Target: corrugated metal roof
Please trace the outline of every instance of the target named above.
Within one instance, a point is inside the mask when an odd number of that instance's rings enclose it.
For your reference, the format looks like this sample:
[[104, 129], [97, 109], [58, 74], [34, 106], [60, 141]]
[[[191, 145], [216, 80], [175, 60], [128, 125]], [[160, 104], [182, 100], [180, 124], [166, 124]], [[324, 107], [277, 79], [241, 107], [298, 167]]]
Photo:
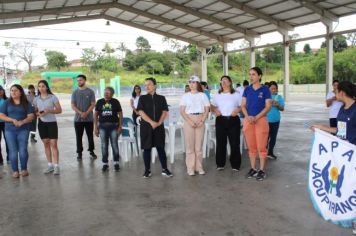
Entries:
[[291, 30], [295, 27], [318, 22], [325, 22], [336, 21], [341, 17], [356, 13], [356, 0], [339, 0], [335, 1], [327, 0], [290, 0], [286, 1], [276, 0], [119, 0], [115, 1], [109, 0], [21, 0], [0, 0], [0, 29], [20, 28], [50, 24], [59, 23], [101, 18], [121, 23], [170, 37], [172, 37], [202, 46], [208, 46], [214, 43], [230, 42], [236, 39], [247, 37], [256, 37], [262, 34], [277, 31], [283, 32]]

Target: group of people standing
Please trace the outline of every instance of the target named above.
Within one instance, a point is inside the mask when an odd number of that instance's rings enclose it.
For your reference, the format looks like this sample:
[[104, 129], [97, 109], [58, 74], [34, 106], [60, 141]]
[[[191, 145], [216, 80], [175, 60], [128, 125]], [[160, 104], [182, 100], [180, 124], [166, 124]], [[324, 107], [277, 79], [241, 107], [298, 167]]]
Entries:
[[[202, 159], [202, 147], [206, 122], [210, 112], [215, 116], [216, 138], [216, 164], [217, 170], [221, 171], [225, 169], [227, 154], [227, 144], [230, 144], [230, 163], [233, 171], [240, 171], [241, 165], [240, 139], [241, 127], [247, 142], [251, 167], [246, 177], [262, 180], [266, 177], [266, 162], [267, 156], [276, 158], [273, 152], [280, 119], [279, 111], [283, 110], [284, 104], [282, 97], [277, 94], [278, 88], [277, 83], [270, 83], [270, 88], [261, 84], [262, 72], [260, 68], [256, 67], [250, 69], [249, 73], [251, 85], [235, 91], [232, 79], [225, 75], [220, 78], [220, 88], [217, 94], [211, 99], [207, 85], [196, 76], [192, 76], [189, 81], [189, 89], [182, 97], [180, 103], [180, 113], [184, 121], [184, 134], [186, 146], [186, 163], [188, 175], [205, 174]], [[13, 171], [13, 177], [28, 176], [27, 165], [28, 156], [27, 145], [30, 132], [35, 127], [35, 122], [38, 118], [38, 131], [44, 146], [48, 165], [44, 173], [59, 174], [58, 128], [56, 114], [63, 112], [57, 97], [51, 91], [46, 80], [40, 80], [38, 84], [38, 95], [34, 91], [34, 87], [29, 89], [29, 94], [27, 98], [21, 85], [13, 85], [10, 89], [10, 98], [6, 99], [5, 91], [0, 87], [0, 131], [5, 132], [7, 148]], [[85, 129], [88, 140], [88, 151], [91, 159], [96, 160], [93, 134], [101, 138], [103, 171], [109, 171], [109, 141], [112, 147], [114, 170], [120, 171], [118, 139], [122, 131], [123, 121], [122, 107], [119, 101], [113, 97], [115, 91], [110, 87], [105, 88], [104, 97], [96, 102], [94, 92], [86, 86], [86, 76], [80, 74], [77, 78], [78, 89], [73, 92], [71, 99], [71, 107], [75, 111], [74, 124], [76, 139], [77, 160], [81, 161], [83, 157], [83, 147], [82, 140]], [[145, 81], [146, 94], [141, 96], [141, 87], [135, 84], [130, 103], [133, 111], [132, 117], [135, 124], [140, 116], [140, 136], [145, 168], [143, 178], [151, 178], [151, 156], [152, 148], [156, 148], [162, 169], [162, 175], [169, 177], [174, 176], [167, 167], [167, 159], [165, 151], [165, 138], [164, 121], [168, 114], [168, 105], [165, 97], [156, 93], [156, 80], [148, 77]], [[258, 170], [256, 164], [257, 155], [261, 158]], [[21, 163], [21, 173], [18, 167], [18, 157]], [[31, 135], [31, 140], [35, 142], [35, 136]], [[242, 122], [239, 116], [244, 117]]]
[[[180, 113], [184, 120], [184, 131], [186, 147], [186, 156], [187, 174], [193, 176], [195, 173], [206, 174], [202, 165], [202, 147], [204, 131], [205, 127], [204, 123], [208, 116], [210, 110], [215, 117], [216, 143], [216, 170], [221, 171], [225, 169], [227, 154], [227, 145], [229, 142], [230, 156], [230, 162], [232, 170], [236, 172], [240, 171], [241, 165], [240, 139], [241, 129], [241, 118], [244, 118], [242, 124], [244, 136], [248, 146], [251, 168], [245, 177], [250, 178], [255, 178], [260, 181], [266, 178], [266, 166], [267, 158], [276, 159], [273, 151], [275, 144], [281, 117], [279, 112], [284, 110], [284, 102], [282, 97], [278, 93], [278, 86], [276, 82], [269, 83], [269, 87], [261, 84], [262, 76], [262, 70], [257, 67], [252, 67], [249, 73], [251, 85], [244, 83], [244, 87], [236, 90], [233, 87], [232, 79], [226, 75], [222, 76], [220, 80], [220, 87], [218, 94], [214, 95], [212, 101], [205, 96], [199, 80], [195, 75], [189, 81], [189, 88], [182, 97], [180, 104]], [[260, 159], [259, 169], [257, 169], [256, 162], [257, 155]]]

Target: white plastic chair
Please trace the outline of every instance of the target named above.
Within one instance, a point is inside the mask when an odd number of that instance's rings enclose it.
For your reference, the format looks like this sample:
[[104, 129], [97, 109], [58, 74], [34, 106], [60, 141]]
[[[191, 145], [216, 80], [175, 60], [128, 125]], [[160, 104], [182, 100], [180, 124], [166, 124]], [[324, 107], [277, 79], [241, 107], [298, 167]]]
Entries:
[[[120, 146], [120, 148], [118, 149], [122, 150], [122, 154], [124, 162], [128, 162], [130, 160], [131, 154], [133, 151], [136, 157], [138, 156], [138, 148], [134, 130], [134, 126], [132, 123], [128, 123], [128, 125], [127, 127], [123, 127], [122, 130], [127, 130], [129, 134], [129, 136], [124, 136], [121, 134], [118, 141]], [[131, 149], [130, 152], [130, 156], [128, 152], [128, 147], [132, 148]]]
[[180, 130], [181, 134], [181, 143], [183, 152], [185, 152], [185, 143], [183, 129], [183, 123], [181, 119], [179, 107], [171, 107], [168, 116], [165, 121], [164, 124], [166, 132], [168, 139], [166, 139], [166, 143], [169, 151], [170, 162], [174, 164], [175, 146], [176, 141], [175, 139], [177, 130]]

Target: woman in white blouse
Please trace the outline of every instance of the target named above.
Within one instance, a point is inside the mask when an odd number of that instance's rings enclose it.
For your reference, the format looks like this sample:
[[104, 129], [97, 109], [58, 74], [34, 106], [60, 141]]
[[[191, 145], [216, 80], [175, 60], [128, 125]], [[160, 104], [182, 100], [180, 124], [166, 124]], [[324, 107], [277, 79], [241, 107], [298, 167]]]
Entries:
[[221, 77], [220, 88], [219, 92], [213, 97], [212, 104], [212, 110], [216, 117], [215, 128], [216, 126], [216, 139], [217, 143], [216, 152], [216, 160], [217, 170], [222, 171], [224, 168], [226, 163], [227, 145], [227, 138], [229, 138], [230, 147], [231, 147], [230, 163], [233, 171], [239, 171], [241, 164], [240, 141], [240, 119], [238, 114], [241, 110], [241, 96], [233, 89], [231, 77], [225, 75]]
[[203, 92], [200, 82], [199, 78], [196, 76], [192, 76], [189, 81], [190, 92], [185, 93], [182, 97], [180, 103], [180, 112], [185, 121], [183, 126], [186, 146], [186, 158], [187, 172], [189, 176], [194, 176], [196, 171], [197, 172], [202, 175], [205, 174], [202, 164], [202, 148], [204, 133], [205, 128], [204, 123], [208, 115], [210, 104], [206, 96]]
[[136, 124], [137, 120], [137, 118], [139, 115], [137, 109], [138, 102], [141, 95], [141, 87], [139, 85], [135, 85], [132, 94], [132, 98], [130, 100], [130, 104], [133, 111], [132, 116], [134, 124]]

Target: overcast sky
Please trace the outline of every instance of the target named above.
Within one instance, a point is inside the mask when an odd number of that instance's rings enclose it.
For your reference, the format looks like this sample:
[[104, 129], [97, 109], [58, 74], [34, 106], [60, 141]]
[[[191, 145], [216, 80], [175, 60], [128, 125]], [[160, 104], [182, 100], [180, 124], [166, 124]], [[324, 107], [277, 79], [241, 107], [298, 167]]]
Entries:
[[[29, 28], [26, 28], [0, 31], [0, 55], [5, 55], [8, 53], [4, 46], [4, 42], [8, 41], [14, 44], [20, 41], [33, 41], [36, 45], [35, 57], [34, 65], [40, 65], [46, 63], [46, 59], [44, 55], [44, 49], [60, 51], [66, 55], [68, 60], [79, 59], [83, 48], [88, 48], [93, 47], [101, 50], [106, 42], [110, 43], [113, 47], [117, 47], [120, 42], [124, 42], [128, 48], [132, 50], [136, 49], [135, 43], [137, 36], [142, 36], [148, 39], [151, 45], [152, 49], [161, 52], [169, 48], [169, 45], [162, 43], [162, 36], [152, 33], [127, 26], [112, 22], [111, 21], [110, 26], [106, 26], [106, 20], [92, 20], [88, 21], [62, 24]], [[326, 33], [325, 27], [320, 23], [310, 25], [296, 28], [289, 34], [297, 33], [302, 37], [306, 37]], [[339, 23], [334, 23], [334, 32], [355, 28], [356, 15], [352, 15], [344, 18], [340, 18]], [[256, 40], [256, 45], [262, 45], [281, 41], [283, 37], [278, 33], [270, 33], [262, 36]], [[297, 44], [297, 51], [302, 51], [304, 44], [309, 43], [312, 48], [319, 48], [324, 39], [315, 40], [302, 42]], [[238, 40], [233, 43], [228, 45], [228, 50], [239, 49], [242, 41]], [[5, 60], [7, 64], [13, 67], [13, 62], [8, 56]], [[22, 64], [19, 68], [24, 68], [26, 64]], [[182, 45], [186, 44], [182, 41]], [[118, 56], [121, 53], [117, 52]]]

